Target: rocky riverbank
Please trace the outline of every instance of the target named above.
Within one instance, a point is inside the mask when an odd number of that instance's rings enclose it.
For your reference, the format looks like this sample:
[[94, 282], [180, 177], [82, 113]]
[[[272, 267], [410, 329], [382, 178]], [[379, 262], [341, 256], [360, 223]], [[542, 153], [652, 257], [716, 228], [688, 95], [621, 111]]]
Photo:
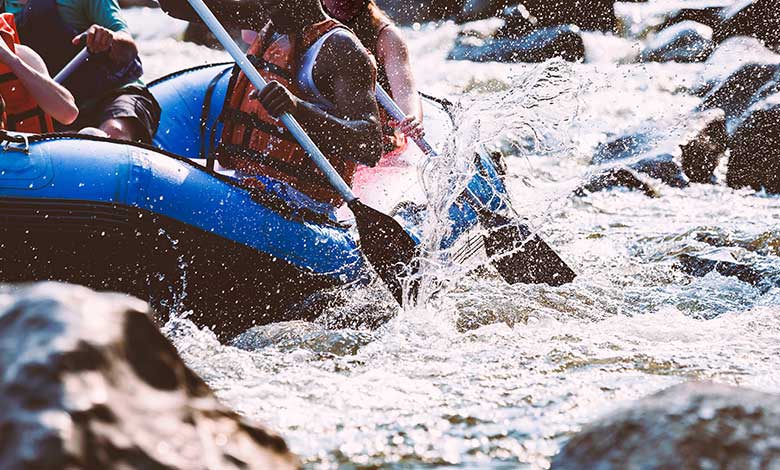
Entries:
[[119, 294], [99, 294], [82, 287], [52, 283], [0, 287], [0, 404], [0, 469], [145, 468], [210, 469], [296, 469], [301, 465], [281, 437], [241, 417], [218, 402], [207, 385], [183, 363], [176, 350], [158, 330], [147, 305], [138, 300]]

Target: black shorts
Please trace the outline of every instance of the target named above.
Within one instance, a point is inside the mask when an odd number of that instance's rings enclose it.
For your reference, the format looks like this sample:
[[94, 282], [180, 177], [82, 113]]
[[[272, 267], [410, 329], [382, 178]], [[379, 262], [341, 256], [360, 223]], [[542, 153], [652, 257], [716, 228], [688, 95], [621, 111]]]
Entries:
[[159, 125], [161, 110], [160, 105], [146, 87], [131, 85], [109, 94], [100, 100], [97, 104], [82, 112], [76, 122], [68, 128], [77, 130], [86, 127], [98, 127], [108, 119], [125, 118], [134, 119], [139, 123], [145, 134], [142, 141], [150, 145]]

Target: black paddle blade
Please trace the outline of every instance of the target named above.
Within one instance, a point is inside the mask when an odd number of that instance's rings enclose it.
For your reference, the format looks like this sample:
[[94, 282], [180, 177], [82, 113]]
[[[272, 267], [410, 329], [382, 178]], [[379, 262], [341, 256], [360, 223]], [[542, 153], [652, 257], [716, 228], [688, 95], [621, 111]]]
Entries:
[[[389, 289], [399, 304], [403, 307], [403, 291], [400, 279], [416, 271], [412, 263], [416, 255], [417, 247], [415, 242], [396, 220], [389, 216], [367, 206], [356, 199], [348, 204], [354, 214], [361, 243], [362, 252]], [[416, 290], [413, 285], [412, 292], [412, 297], [416, 297]]]
[[486, 251], [494, 266], [505, 280], [510, 284], [522, 283], [527, 284], [547, 284], [555, 287], [571, 282], [576, 278], [576, 274], [559, 256], [548, 244], [537, 235], [533, 235], [526, 225], [516, 222], [505, 216], [495, 213], [486, 211], [480, 215], [480, 221], [483, 227], [487, 229], [487, 233], [484, 237]]

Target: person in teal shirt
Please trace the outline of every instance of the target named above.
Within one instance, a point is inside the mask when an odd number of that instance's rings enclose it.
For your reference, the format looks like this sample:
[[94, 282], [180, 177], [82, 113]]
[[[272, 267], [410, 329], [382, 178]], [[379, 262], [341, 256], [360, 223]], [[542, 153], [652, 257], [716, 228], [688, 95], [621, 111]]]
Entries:
[[91, 54], [90, 60], [69, 77], [65, 85], [73, 94], [80, 109], [80, 118], [65, 130], [91, 129], [95, 133], [117, 139], [150, 143], [159, 124], [160, 106], [143, 83], [138, 80], [143, 72], [138, 53], [138, 49], [130, 34], [117, 0], [6, 0], [5, 10], [16, 15], [21, 41], [36, 50], [43, 58], [52, 74], [57, 74], [85, 45]]

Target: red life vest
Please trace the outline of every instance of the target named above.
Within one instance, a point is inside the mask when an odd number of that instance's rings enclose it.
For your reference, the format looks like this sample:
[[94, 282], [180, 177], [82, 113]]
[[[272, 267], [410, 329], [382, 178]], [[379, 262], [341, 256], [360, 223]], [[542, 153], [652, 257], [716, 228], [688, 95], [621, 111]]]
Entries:
[[[41, 110], [37, 103], [22, 83], [7, 65], [0, 63], [0, 94], [5, 104], [5, 110], [4, 129], [20, 132], [35, 133], [41, 133], [52, 132], [54, 128], [52, 119]], [[15, 53], [19, 41], [13, 14], [3, 12], [0, 16], [0, 35], [10, 50]]]
[[[341, 199], [297, 142], [280, 121], [269, 114], [258, 100], [249, 100], [249, 94], [254, 88], [243, 73], [239, 74], [230, 91], [223, 112], [224, 128], [216, 156], [222, 166], [251, 174], [261, 174], [284, 181], [300, 191], [318, 201], [340, 205]], [[261, 75], [268, 81], [276, 80], [298, 97], [304, 97], [296, 82], [300, 58], [312, 44], [329, 31], [343, 26], [334, 20], [329, 19], [306, 27], [297, 41], [286, 35], [279, 35], [274, 39], [268, 26], [259, 34], [248, 51], [248, 56]], [[328, 155], [329, 160], [347, 183], [351, 185], [357, 164], [352, 159]]]

